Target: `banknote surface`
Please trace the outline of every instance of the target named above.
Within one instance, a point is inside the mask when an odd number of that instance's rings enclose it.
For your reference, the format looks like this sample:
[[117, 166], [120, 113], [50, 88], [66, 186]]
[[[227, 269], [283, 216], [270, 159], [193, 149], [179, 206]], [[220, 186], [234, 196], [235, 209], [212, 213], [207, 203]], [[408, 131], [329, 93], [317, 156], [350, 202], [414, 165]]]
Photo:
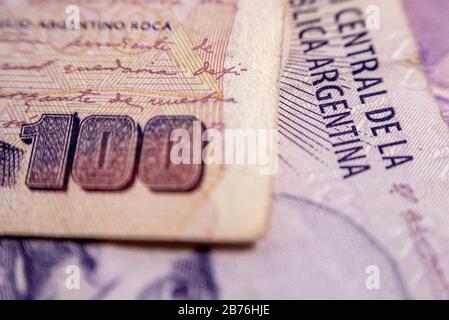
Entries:
[[[321, 1], [315, 4], [290, 6], [290, 46], [284, 60], [284, 71], [281, 82], [280, 131], [282, 137], [280, 151], [286, 170], [278, 177], [277, 192], [324, 206], [364, 228], [365, 236], [372, 237], [397, 264], [397, 277], [404, 287], [418, 297], [434, 296], [440, 298], [448, 298], [447, 263], [447, 245], [446, 218], [448, 194], [447, 180], [443, 175], [448, 160], [434, 156], [448, 146], [449, 132], [427, 83], [421, 67], [418, 50], [401, 2], [380, 0], [373, 3], [369, 1]], [[377, 24], [370, 20], [369, 11], [378, 16]], [[384, 264], [373, 261], [372, 265], [385, 270]]]
[[[343, 179], [337, 161], [326, 163], [335, 173], [337, 185], [324, 180], [329, 171], [315, 158], [300, 162], [297, 158], [312, 156], [286, 137], [281, 140], [280, 155], [283, 159], [274, 189], [272, 226], [269, 235], [254, 247], [240, 249], [173, 247], [16, 239], [0, 240], [0, 297], [37, 299], [48, 298], [209, 299], [302, 298], [349, 299], [408, 299], [413, 298], [448, 299], [447, 272], [448, 267], [446, 200], [443, 187], [447, 184], [447, 133], [440, 112], [424, 75], [425, 70], [442, 109], [444, 100], [436, 93], [432, 73], [436, 71], [432, 62], [424, 55], [432, 56], [435, 48], [444, 49], [445, 42], [442, 33], [447, 30], [446, 5], [444, 0], [366, 1], [315, 1], [317, 8], [290, 6], [285, 65], [283, 81], [310, 93], [317, 88], [300, 83], [314, 80], [306, 71], [304, 48], [298, 46], [296, 12], [300, 21], [326, 21], [322, 25], [330, 29], [326, 37], [316, 33], [316, 40], [331, 39], [330, 47], [324, 46], [321, 53], [324, 58], [349, 50], [340, 43], [342, 37], [334, 35], [336, 13], [346, 9], [348, 14], [368, 10], [372, 13], [374, 4], [380, 11], [380, 23], [359, 40], [370, 38], [379, 62], [378, 75], [382, 76], [388, 92], [388, 104], [394, 106], [408, 141], [406, 150], [415, 159], [399, 167], [400, 173], [378, 169], [364, 180]], [[348, 63], [354, 61], [341, 58], [338, 64], [350, 93], [357, 88]], [[72, 290], [66, 286], [67, 272], [72, 267], [80, 267], [80, 289]], [[366, 286], [371, 270], [379, 270], [380, 280], [378, 288]], [[305, 171], [320, 166], [317, 180], [304, 178]], [[418, 41], [424, 64], [422, 68], [414, 38], [407, 25], [407, 19]], [[283, 89], [302, 98], [313, 99], [303, 91], [304, 97], [286, 83]], [[288, 111], [310, 121], [306, 110], [301, 108], [299, 113], [292, 109]], [[289, 122], [291, 114], [281, 111], [279, 118]], [[297, 100], [284, 92], [283, 97], [300, 104]], [[288, 124], [312, 135], [296, 124], [300, 120]], [[359, 104], [353, 104], [353, 110], [360, 110]], [[448, 71], [447, 67], [439, 70], [442, 74]], [[363, 141], [374, 142], [365, 135]], [[298, 107], [286, 101], [287, 106]], [[358, 95], [348, 94], [355, 99]]]
[[[2, 204], [0, 216], [0, 234], [7, 235], [201, 241], [249, 241], [261, 236], [265, 229], [270, 208], [271, 176], [259, 174], [257, 166], [250, 164], [231, 165], [215, 162], [204, 166], [201, 147], [204, 129], [213, 128], [220, 132], [229, 129], [274, 129], [282, 35], [283, 6], [281, 1], [191, 1], [95, 1], [20, 1], [2, 1], [0, 15], [0, 197]], [[187, 162], [174, 163], [171, 158], [175, 142], [170, 134], [182, 128], [191, 140], [182, 143], [188, 150]], [[258, 6], [257, 15], [251, 14]]]

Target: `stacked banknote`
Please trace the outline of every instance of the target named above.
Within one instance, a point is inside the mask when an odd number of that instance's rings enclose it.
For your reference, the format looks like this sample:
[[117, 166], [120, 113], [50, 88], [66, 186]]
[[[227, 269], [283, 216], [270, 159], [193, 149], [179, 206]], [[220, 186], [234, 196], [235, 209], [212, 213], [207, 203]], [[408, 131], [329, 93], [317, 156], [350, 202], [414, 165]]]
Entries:
[[[273, 162], [274, 152], [266, 153], [262, 162], [258, 151], [255, 161], [240, 156], [239, 140], [246, 131], [261, 140], [275, 130], [278, 77], [281, 51], [284, 6], [277, 0], [239, 3], [231, 1], [145, 1], [136, 3], [125, 1], [81, 1], [77, 3], [54, 1], [7, 1], [1, 4], [0, 65], [0, 142], [15, 148], [5, 150], [4, 159], [12, 159], [17, 148], [24, 152], [20, 171], [5, 161], [2, 166], [6, 176], [19, 175], [16, 182], [0, 189], [0, 200], [4, 203], [0, 217], [0, 233], [5, 235], [46, 236], [58, 237], [219, 242], [248, 242], [258, 238], [265, 232], [271, 200], [271, 175], [263, 172]], [[259, 7], [257, 15], [250, 19], [255, 6]]]
[[[247, 299], [278, 298], [449, 299], [447, 206], [449, 197], [449, 85], [449, 42], [445, 40], [449, 4], [443, 0], [193, 1], [110, 1], [69, 3], [46, 1], [1, 2], [0, 25], [0, 163], [1, 235], [108, 239], [104, 242], [16, 238], [3, 238], [0, 242], [0, 299]], [[279, 140], [276, 170], [266, 170], [260, 163], [190, 163], [179, 169], [167, 160], [168, 130], [184, 128], [194, 136], [193, 118], [200, 120], [199, 130], [256, 129], [271, 132], [276, 113]], [[124, 242], [120, 239], [250, 243], [238, 247]], [[106, 17], [117, 25], [107, 26], [100, 23]], [[146, 42], [142, 29], [154, 38]], [[53, 135], [43, 140], [38, 148], [39, 137]], [[120, 173], [129, 179], [114, 179]], [[81, 20], [73, 19], [79, 9]], [[269, 223], [268, 233], [260, 239]]]

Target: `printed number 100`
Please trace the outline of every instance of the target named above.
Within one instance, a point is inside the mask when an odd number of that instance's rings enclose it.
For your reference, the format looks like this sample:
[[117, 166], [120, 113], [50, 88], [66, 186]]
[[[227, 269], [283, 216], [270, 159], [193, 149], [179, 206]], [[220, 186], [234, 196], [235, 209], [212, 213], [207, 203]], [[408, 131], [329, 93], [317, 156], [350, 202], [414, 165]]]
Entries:
[[171, 132], [176, 129], [185, 129], [192, 135], [194, 122], [199, 120], [190, 116], [161, 116], [151, 119], [144, 128], [142, 137], [139, 137], [139, 130], [133, 119], [127, 116], [109, 116], [97, 115], [86, 117], [78, 128], [76, 115], [66, 115], [44, 114], [37, 123], [22, 125], [21, 139], [34, 142], [26, 179], [27, 187], [35, 189], [47, 189], [58, 190], [65, 188], [70, 170], [73, 180], [85, 190], [103, 190], [107, 191], [120, 190], [128, 186], [131, 182], [135, 173], [136, 162], [139, 162], [137, 174], [141, 181], [153, 191], [187, 191], [192, 189], [199, 183], [202, 173], [202, 164], [173, 164], [170, 160], [171, 147], [170, 136]]

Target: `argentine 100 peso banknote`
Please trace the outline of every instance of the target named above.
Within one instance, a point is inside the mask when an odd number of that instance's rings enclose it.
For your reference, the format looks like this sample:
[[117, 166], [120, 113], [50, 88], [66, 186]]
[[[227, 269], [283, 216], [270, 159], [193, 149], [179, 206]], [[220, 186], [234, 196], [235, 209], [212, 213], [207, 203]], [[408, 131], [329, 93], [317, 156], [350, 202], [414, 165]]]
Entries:
[[[273, 152], [263, 153], [268, 142], [275, 146], [275, 122], [282, 35], [283, 6], [281, 1], [193, 1], [1, 1], [0, 9], [0, 234], [65, 237], [202, 241], [251, 241], [261, 236], [266, 228], [270, 204]], [[244, 157], [240, 138], [247, 132], [261, 141], [260, 153]]]
[[[313, 1], [284, 1], [287, 6], [279, 119], [280, 144], [279, 153], [279, 172], [275, 180], [271, 232], [254, 247], [208, 249], [106, 243], [3, 239], [0, 243], [0, 271], [4, 275], [0, 284], [0, 298], [37, 298], [250, 299], [346, 298], [371, 299], [449, 298], [448, 273], [449, 255], [446, 211], [448, 200], [448, 131], [434, 96], [438, 98], [444, 114], [442, 78], [432, 76], [448, 72], [444, 59], [447, 48], [438, 33], [447, 30], [447, 0]], [[3, 148], [11, 150], [7, 166], [15, 167], [23, 152], [10, 143]], [[79, 267], [79, 286], [66, 286], [68, 277], [76, 274]], [[413, 33], [408, 26], [413, 26], [423, 57], [423, 69]], [[424, 71], [428, 74], [432, 86], [425, 80]], [[9, 175], [6, 181], [14, 181], [16, 175]]]
[[[414, 37], [409, 24], [402, 1], [381, 0], [331, 1], [291, 1], [289, 7], [282, 78], [279, 116], [280, 154], [283, 164], [275, 190], [288, 198], [325, 207], [331, 215], [343, 217], [336, 229], [350, 222], [361, 228], [358, 232], [369, 240], [353, 261], [366, 258], [371, 250], [380, 251], [385, 259], [367, 259], [372, 267], [367, 273], [390, 269], [389, 292], [413, 292], [416, 297], [434, 296], [447, 299], [449, 286], [447, 275], [448, 254], [447, 207], [449, 197], [448, 180], [443, 174], [448, 162], [447, 157], [437, 157], [449, 144], [449, 131], [425, 77]], [[331, 237], [335, 244], [346, 240], [336, 230]], [[341, 250], [361, 247], [361, 243], [340, 247]]]

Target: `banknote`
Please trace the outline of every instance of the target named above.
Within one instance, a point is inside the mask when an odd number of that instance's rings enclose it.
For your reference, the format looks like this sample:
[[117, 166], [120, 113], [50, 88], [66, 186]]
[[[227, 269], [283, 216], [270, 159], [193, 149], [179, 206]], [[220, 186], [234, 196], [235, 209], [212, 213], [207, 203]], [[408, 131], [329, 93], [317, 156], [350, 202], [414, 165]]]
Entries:
[[263, 162], [241, 158], [238, 152], [246, 147], [236, 140], [246, 133], [275, 131], [284, 4], [280, 1], [203, 1], [29, 1], [2, 1], [0, 13], [0, 170], [0, 234], [82, 238], [92, 238], [227, 242], [247, 242], [258, 238], [265, 232], [270, 207], [272, 175], [259, 166], [271, 164], [274, 153], [265, 154]]
[[[3, 239], [0, 243], [0, 297], [11, 299], [79, 298], [110, 299], [281, 299], [324, 299], [448, 299], [447, 273], [448, 257], [447, 245], [447, 221], [445, 213], [447, 177], [445, 172], [448, 161], [444, 153], [448, 145], [447, 131], [435, 98], [442, 104], [443, 100], [436, 93], [432, 73], [436, 69], [423, 54], [433, 55], [433, 49], [445, 44], [443, 36], [429, 38], [447, 27], [443, 1], [439, 0], [323, 1], [291, 1], [288, 6], [283, 79], [281, 105], [279, 124], [285, 122], [322, 143], [321, 122], [312, 122], [318, 129], [293, 116], [311, 122], [310, 115], [323, 122], [319, 116], [309, 112], [314, 107], [290, 95], [313, 101], [311, 96], [301, 91], [313, 92], [319, 88], [302, 82], [314, 81], [304, 60], [320, 57], [337, 59], [341, 78], [335, 84], [343, 87], [352, 101], [359, 99], [354, 92], [363, 81], [357, 82], [353, 77], [350, 63], [359, 61], [347, 57], [350, 46], [345, 47], [338, 32], [340, 23], [352, 23], [354, 28], [363, 28], [363, 23], [348, 18], [364, 12], [365, 24], [371, 23], [369, 29], [355, 30], [343, 40], [373, 46], [379, 67], [370, 78], [383, 77], [387, 98], [378, 100], [380, 105], [393, 106], [408, 143], [405, 149], [389, 153], [391, 157], [411, 154], [414, 159], [388, 171], [377, 167], [345, 179], [343, 170], [322, 151], [318, 160], [308, 153], [310, 146], [281, 128], [286, 135], [281, 137], [279, 174], [275, 180], [271, 226], [268, 236], [252, 247], [235, 249], [223, 248], [135, 245], [119, 243], [94, 243], [16, 239]], [[307, 57], [299, 41], [299, 31], [308, 27], [315, 28], [314, 41], [330, 40], [329, 44], [311, 51]], [[369, 130], [363, 130], [364, 150], [374, 156], [379, 148]], [[367, 106], [353, 103], [350, 110], [357, 113], [355, 125], [362, 128], [367, 121], [362, 121]], [[68, 285], [67, 281], [79, 268], [79, 286]], [[284, 124], [285, 128], [312, 145], [309, 140]], [[414, 36], [419, 44], [424, 68], [421, 64]], [[326, 27], [326, 35], [321, 34], [319, 26]], [[335, 173], [335, 179], [327, 180], [331, 171]], [[304, 109], [284, 99], [290, 100], [308, 109]], [[364, 53], [368, 55], [371, 50], [368, 46]], [[335, 21], [338, 13], [343, 20]], [[426, 70], [429, 82], [423, 78]], [[407, 24], [416, 31], [413, 35]], [[313, 144], [316, 150], [321, 145]]]
[[[414, 297], [448, 298], [447, 264], [448, 266], [446, 216], [448, 200], [447, 178], [442, 174], [447, 166], [447, 158], [435, 156], [448, 146], [449, 130], [429, 87], [420, 63], [419, 52], [401, 1], [361, 1], [322, 1], [307, 4], [299, 3], [290, 5], [290, 27], [288, 31], [289, 47], [284, 57], [279, 116], [279, 128], [281, 135], [280, 156], [285, 165], [279, 176], [276, 191], [284, 197], [318, 206], [332, 215], [341, 217], [345, 223], [354, 223], [370, 242], [365, 253], [359, 252], [360, 259], [376, 248], [384, 253], [385, 261], [371, 257], [366, 273], [390, 269], [402, 291], [412, 293]], [[360, 288], [373, 289], [368, 283], [360, 283]], [[341, 255], [345, 256], [348, 246], [341, 246]], [[339, 241], [348, 240], [341, 236]]]

